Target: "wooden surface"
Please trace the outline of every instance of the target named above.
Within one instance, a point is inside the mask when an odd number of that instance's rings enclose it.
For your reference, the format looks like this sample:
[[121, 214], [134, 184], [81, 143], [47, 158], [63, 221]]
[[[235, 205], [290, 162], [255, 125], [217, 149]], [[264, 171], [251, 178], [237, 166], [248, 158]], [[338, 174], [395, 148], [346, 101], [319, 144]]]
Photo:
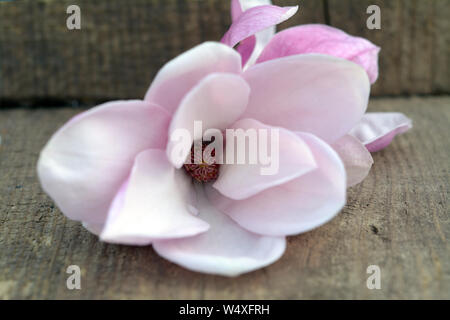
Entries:
[[[329, 24], [345, 31], [368, 39], [381, 47], [379, 62], [380, 76], [372, 91], [378, 95], [397, 95], [415, 93], [424, 94], [450, 92], [450, 4], [450, 0], [327, 0], [330, 14]], [[368, 15], [361, 15], [369, 5], [378, 5], [381, 10], [381, 30], [370, 30], [365, 27]]]
[[[230, 24], [228, 0], [47, 0], [23, 0], [0, 3], [0, 100], [7, 100], [12, 104], [34, 103], [35, 99], [54, 99], [92, 101], [116, 98], [141, 98], [158, 70], [167, 61], [195, 45], [207, 40], [219, 41]], [[280, 29], [299, 24], [310, 23], [327, 23], [340, 28], [354, 35], [363, 36], [382, 47], [380, 59], [380, 78], [372, 91], [374, 95], [381, 95], [450, 93], [449, 61], [450, 51], [450, 0], [273, 0], [276, 5], [295, 5], [300, 3], [300, 10], [293, 18], [281, 25]], [[69, 4], [78, 4], [81, 9], [81, 30], [69, 31], [66, 27], [66, 9]], [[367, 30], [366, 25], [366, 10], [369, 4], [378, 4], [381, 9], [381, 30]]]
[[[6, 109], [0, 112], [0, 133], [2, 140], [0, 151], [0, 298], [37, 298], [44, 299], [81, 298], [85, 299], [120, 298], [158, 299], [162, 298], [205, 299], [263, 298], [270, 299], [365, 298], [369, 299], [388, 298], [450, 298], [450, 257], [449, 253], [450, 223], [449, 218], [450, 96], [430, 98], [390, 99], [372, 99], [369, 110], [402, 111], [414, 120], [413, 130], [399, 137], [385, 150], [374, 154], [375, 163], [367, 179], [348, 192], [348, 204], [338, 216], [323, 227], [289, 239], [286, 253], [278, 262], [264, 269], [235, 278], [205, 275], [187, 271], [159, 257], [151, 247], [133, 247], [105, 244], [82, 228], [79, 223], [67, 220], [42, 191], [36, 179], [35, 166], [40, 149], [56, 129], [80, 110], [72, 108], [44, 109]], [[66, 268], [70, 265], [79, 265], [82, 271], [81, 290], [66, 290]], [[366, 267], [377, 264], [381, 269], [381, 290], [369, 290], [366, 286]]]

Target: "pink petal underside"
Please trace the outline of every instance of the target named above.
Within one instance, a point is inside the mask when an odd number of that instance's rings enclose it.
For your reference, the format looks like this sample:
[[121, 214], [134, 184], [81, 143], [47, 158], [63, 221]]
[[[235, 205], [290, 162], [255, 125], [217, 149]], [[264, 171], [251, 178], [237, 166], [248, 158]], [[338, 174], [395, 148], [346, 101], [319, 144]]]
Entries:
[[239, 53], [241, 55], [243, 68], [245, 66], [251, 57], [253, 53], [256, 46], [257, 39], [256, 36], [251, 36], [241, 41], [239, 45], [238, 45], [236, 49]]
[[278, 260], [285, 250], [286, 242], [283, 237], [272, 237], [259, 235], [246, 231], [225, 215], [212, 206], [206, 198], [202, 185], [196, 184], [198, 200], [199, 217], [208, 222], [211, 227], [208, 231], [196, 236], [179, 239], [154, 241], [153, 246], [157, 253], [163, 257], [175, 263], [193, 271], [229, 276], [235, 276], [264, 267]]
[[[250, 58], [255, 47], [256, 43], [256, 36], [251, 36], [246, 39], [242, 40], [236, 49], [241, 56], [242, 62], [242, 66], [244, 67]], [[231, 14], [232, 22], [235, 22], [242, 13], [243, 9], [241, 3], [246, 1], [244, 0], [231, 0]], [[272, 37], [275, 32], [273, 29]]]
[[[236, 49], [240, 54], [242, 58], [242, 65], [244, 69], [254, 64], [264, 48], [273, 36], [275, 33], [275, 24], [255, 33], [255, 34], [242, 39]], [[239, 19], [243, 12], [255, 7], [268, 6], [272, 4], [270, 0], [231, 0], [231, 16], [233, 24], [238, 24], [237, 20]], [[252, 23], [253, 27], [261, 22], [256, 21], [256, 23]], [[295, 14], [294, 9], [290, 13]], [[267, 14], [271, 14], [268, 10]]]
[[[256, 162], [252, 164], [249, 162], [250, 156], [250, 151], [249, 142], [246, 143], [245, 163], [241, 164], [237, 163], [236, 158], [237, 150], [233, 152], [235, 160], [233, 164], [225, 164], [221, 166], [219, 177], [212, 186], [227, 197], [237, 200], [245, 199], [262, 191], [287, 182], [292, 180], [315, 169], [316, 165], [314, 158], [307, 144], [299, 137], [294, 133], [284, 129], [267, 126], [255, 120], [249, 119], [243, 119], [234, 124], [231, 128], [236, 130], [241, 129], [246, 132], [265, 133], [267, 138], [263, 138], [260, 134], [255, 140], [249, 140], [255, 142], [255, 146], [253, 155], [257, 155]], [[234, 141], [234, 147], [230, 149], [236, 149], [237, 139], [230, 139], [226, 138], [227, 149], [226, 154], [230, 152], [228, 146], [231, 146], [230, 142]], [[263, 144], [264, 139], [266, 139], [264, 156], [259, 153], [264, 149], [260, 147]], [[268, 163], [262, 163], [263, 156], [271, 157]], [[274, 135], [276, 130], [277, 136]]]
[[236, 21], [238, 17], [242, 14], [243, 10], [241, 4], [241, 0], [231, 0], [231, 14], [232, 22]]
[[[211, 128], [222, 130], [235, 122], [245, 109], [248, 103], [250, 89], [248, 85], [242, 77], [234, 74], [214, 73], [206, 77], [197, 84], [183, 99], [173, 117], [169, 130], [169, 140], [167, 148], [167, 154], [170, 161], [175, 167], [180, 168], [190, 153], [192, 142], [202, 138], [200, 131], [200, 136], [195, 136], [194, 127], [194, 121], [201, 121], [203, 131]], [[189, 131], [191, 140], [178, 141], [179, 138], [175, 139], [174, 131], [184, 129]], [[184, 143], [182, 152], [178, 152], [180, 143]]]
[[135, 245], [146, 245], [155, 240], [191, 236], [204, 232], [210, 227], [207, 223], [194, 216], [190, 209], [195, 202], [193, 198], [193, 185], [191, 180], [184, 171], [173, 168], [167, 159], [163, 150], [153, 150], [145, 150], [137, 156], [129, 179], [118, 192], [111, 206], [105, 226], [101, 234], [101, 239], [108, 242]]
[[[254, 64], [262, 51], [275, 33], [275, 25], [272, 25], [240, 41], [240, 42], [236, 49], [241, 55], [242, 59], [242, 65], [244, 69]], [[237, 23], [238, 18], [242, 15], [243, 12], [255, 7], [271, 5], [271, 0], [232, 0], [231, 5], [231, 14], [233, 23]], [[292, 11], [293, 15], [296, 12]]]
[[313, 135], [305, 133], [297, 133], [300, 138], [307, 144], [312, 152], [318, 168], [287, 183], [263, 191], [249, 198], [242, 200], [233, 200], [222, 195], [212, 187], [207, 187], [207, 194], [212, 204], [216, 206], [220, 211], [224, 212], [244, 228], [253, 232], [266, 235], [276, 236], [293, 235], [308, 231], [325, 223], [334, 217], [345, 204], [346, 184], [346, 179], [344, 166], [341, 160], [334, 150], [327, 144]]
[[270, 5], [265, 5], [261, 6], [257, 6], [244, 11], [232, 24], [229, 30], [226, 32], [221, 41], [223, 43], [233, 47], [241, 41], [267, 28], [278, 24], [288, 19], [297, 12], [299, 6], [291, 7], [281, 7]]
[[111, 202], [115, 194], [128, 175], [136, 155], [143, 150], [150, 148], [164, 148], [167, 142], [167, 133], [170, 117], [166, 111], [159, 107], [148, 102], [136, 101], [117, 101], [104, 104], [75, 117], [55, 133], [41, 152], [38, 164], [38, 175], [44, 190], [55, 202], [64, 214], [71, 219], [83, 221], [87, 224], [100, 225], [104, 222]]
[[309, 132], [328, 142], [333, 142], [349, 132], [360, 120], [366, 110], [370, 91], [370, 86], [367, 75], [361, 67], [352, 62], [331, 56], [314, 54], [307, 54], [286, 57], [261, 63], [248, 68], [243, 75], [251, 89], [249, 104], [242, 117], [255, 119], [269, 125], [284, 127], [293, 131]]
[[171, 113], [177, 109], [180, 102], [188, 91], [192, 88], [202, 79], [210, 73], [221, 72], [240, 74], [241, 70], [241, 57], [236, 51], [226, 45], [215, 42], [206, 42], [191, 49], [165, 64], [156, 76], [145, 96], [145, 100], [154, 102], [163, 107]]
[[388, 112], [372, 113], [369, 112], [364, 115], [362, 119], [349, 133], [354, 136], [365, 145], [370, 152], [376, 152], [388, 146], [396, 135], [401, 134], [412, 128], [412, 121], [402, 113], [392, 113]]
[[331, 145], [341, 158], [344, 164], [347, 176], [347, 186], [350, 187], [362, 182], [369, 172], [373, 163], [371, 155], [363, 144], [359, 140], [354, 137], [350, 135], [346, 135]]
[[242, 12], [254, 7], [266, 5], [272, 5], [272, 4], [271, 0], [231, 0], [231, 14], [232, 20], [233, 22], [237, 20], [242, 13]]
[[259, 57], [257, 63], [292, 55], [311, 53], [317, 53], [331, 55], [352, 61], [358, 64], [365, 69], [369, 76], [370, 82], [374, 83], [378, 76], [378, 55], [380, 48], [364, 38], [350, 36], [346, 33], [338, 29], [329, 26], [317, 24], [311, 24], [294, 27], [284, 30], [276, 34], [267, 45]]

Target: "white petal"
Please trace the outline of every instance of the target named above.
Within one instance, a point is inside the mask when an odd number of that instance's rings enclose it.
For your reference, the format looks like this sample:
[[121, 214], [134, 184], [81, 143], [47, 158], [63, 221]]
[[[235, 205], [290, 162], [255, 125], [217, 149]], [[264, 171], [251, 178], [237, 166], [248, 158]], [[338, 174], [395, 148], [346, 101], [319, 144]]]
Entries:
[[305, 54], [280, 58], [255, 65], [245, 71], [243, 75], [251, 89], [250, 100], [243, 117], [255, 119], [269, 125], [280, 126], [293, 131], [309, 132], [329, 143], [335, 141], [350, 131], [361, 119], [367, 107], [370, 89], [369, 79], [364, 69], [352, 62], [331, 56], [312, 54]]
[[162, 257], [191, 270], [200, 272], [230, 276], [234, 276], [267, 266], [279, 259], [285, 250], [286, 242], [283, 237], [271, 237], [258, 235], [243, 229], [225, 215], [220, 212], [209, 203], [204, 194], [203, 186], [197, 184], [199, 216], [210, 224], [211, 228], [208, 232], [193, 237], [171, 240], [155, 241], [153, 245], [155, 249]]
[[370, 152], [376, 152], [388, 146], [394, 137], [407, 131], [412, 127], [412, 121], [403, 114], [401, 113], [391, 113], [387, 112], [371, 113], [367, 112], [363, 117], [359, 123], [350, 131], [350, 134], [354, 136], [365, 145]]
[[288, 182], [265, 190], [249, 198], [241, 200], [233, 200], [222, 195], [211, 187], [206, 189], [208, 197], [213, 204], [220, 210], [224, 212], [243, 227], [250, 231], [265, 235], [278, 236], [293, 235], [308, 231], [329, 221], [338, 213], [345, 204], [346, 184], [345, 170], [342, 161], [331, 147], [313, 135], [305, 133], [296, 133], [308, 144], [317, 164], [317, 169]]
[[366, 148], [359, 140], [354, 137], [350, 135], [346, 135], [331, 145], [341, 158], [344, 164], [346, 172], [347, 178], [347, 186], [350, 187], [359, 183], [367, 176], [370, 170], [373, 163], [372, 157], [370, 153]]
[[110, 102], [92, 109], [75, 117], [55, 133], [41, 152], [38, 164], [38, 175], [43, 188], [50, 196], [65, 215], [71, 219], [78, 220], [93, 224], [100, 224], [104, 223], [109, 207], [114, 196], [128, 175], [137, 154], [142, 151], [149, 148], [164, 148], [167, 142], [167, 133], [169, 122], [169, 114], [161, 108], [148, 102], [135, 100]]
[[[206, 77], [185, 96], [173, 117], [169, 130], [169, 140], [167, 148], [167, 156], [175, 167], [180, 168], [185, 161], [190, 152], [192, 143], [195, 140], [201, 139], [203, 132], [210, 128], [214, 129], [223, 130], [236, 121], [245, 109], [248, 103], [249, 94], [250, 90], [248, 84], [238, 75], [222, 73], [215, 73]], [[180, 129], [188, 130], [191, 139], [182, 140], [184, 153], [181, 155], [173, 151], [181, 142], [176, 139], [172, 139], [175, 132]], [[201, 125], [202, 131], [197, 133], [194, 129], [194, 121], [201, 121]], [[200, 134], [198, 137], [194, 134]]]
[[[316, 165], [313, 155], [308, 146], [298, 135], [285, 129], [267, 126], [255, 120], [249, 119], [243, 119], [234, 124], [231, 129], [241, 129], [247, 132], [255, 132], [257, 138], [253, 141], [246, 141], [245, 159], [245, 163], [241, 164], [235, 162], [232, 164], [223, 164], [220, 168], [220, 174], [218, 179], [214, 182], [213, 187], [220, 191], [224, 195], [230, 198], [238, 200], [250, 197], [264, 190], [287, 182], [315, 169]], [[256, 163], [252, 164], [250, 162], [250, 148], [249, 144], [254, 142], [256, 147], [251, 152], [256, 154]], [[264, 139], [262, 135], [266, 131], [267, 143], [267, 148], [263, 155], [261, 146]], [[262, 163], [263, 159], [267, 154], [269, 162], [267, 164]], [[234, 145], [236, 150], [237, 139], [234, 139]], [[229, 143], [231, 139], [227, 137], [226, 142]], [[235, 150], [235, 154], [240, 151]]]
[[156, 103], [172, 113], [177, 109], [180, 102], [187, 92], [197, 84], [201, 79], [210, 74], [216, 72], [222, 72], [239, 74], [241, 71], [241, 57], [235, 50], [226, 45], [216, 42], [206, 42], [189, 50], [167, 63], [158, 73], [146, 94], [145, 99]]
[[189, 209], [193, 202], [191, 198], [193, 185], [191, 180], [184, 171], [177, 170], [171, 166], [162, 150], [148, 150], [139, 154], [136, 158], [135, 163], [129, 179], [117, 194], [110, 209], [106, 224], [101, 234], [101, 239], [108, 242], [138, 245], [148, 244], [157, 239], [176, 238], [195, 235], [205, 231], [209, 228], [208, 224], [193, 215]]

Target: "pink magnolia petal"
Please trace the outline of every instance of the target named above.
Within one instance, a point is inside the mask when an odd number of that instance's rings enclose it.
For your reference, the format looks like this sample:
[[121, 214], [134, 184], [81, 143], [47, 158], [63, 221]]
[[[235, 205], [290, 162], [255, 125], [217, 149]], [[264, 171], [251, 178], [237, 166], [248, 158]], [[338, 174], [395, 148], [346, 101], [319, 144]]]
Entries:
[[241, 41], [267, 28], [278, 24], [288, 19], [297, 12], [299, 6], [291, 7], [282, 7], [270, 5], [263, 5], [250, 8], [242, 13], [232, 24], [229, 30], [226, 32], [221, 41], [223, 43], [233, 47]]
[[257, 63], [292, 55], [311, 53], [315, 53], [331, 55], [352, 61], [358, 64], [365, 69], [369, 76], [370, 82], [374, 83], [378, 76], [378, 55], [380, 48], [364, 38], [354, 37], [338, 29], [329, 26], [317, 24], [312, 24], [294, 27], [284, 30], [276, 34], [265, 48], [258, 59]]
[[245, 67], [247, 63], [251, 58], [253, 53], [255, 52], [255, 48], [257, 44], [257, 40], [256, 36], [251, 36], [241, 41], [239, 45], [238, 45], [236, 49], [239, 53], [241, 55], [243, 68], [244, 67]]
[[[167, 148], [167, 154], [169, 159], [175, 167], [180, 168], [183, 164], [190, 153], [192, 142], [202, 138], [203, 132], [194, 132], [194, 121], [201, 121], [203, 131], [210, 128], [222, 130], [236, 121], [245, 109], [248, 103], [250, 89], [248, 85], [242, 77], [234, 74], [215, 73], [206, 77], [185, 96], [173, 117], [169, 130], [169, 142]], [[189, 131], [191, 139], [179, 141], [179, 137], [175, 136], [174, 132], [180, 129], [184, 129]], [[179, 147], [182, 142], [183, 146], [180, 154]], [[201, 136], [195, 136], [197, 133]]]
[[258, 235], [244, 230], [229, 218], [211, 205], [204, 195], [203, 186], [196, 184], [198, 199], [199, 217], [210, 223], [211, 229], [205, 233], [195, 236], [182, 239], [155, 241], [153, 245], [157, 253], [163, 257], [177, 264], [194, 271], [229, 276], [234, 276], [267, 266], [279, 259], [285, 250], [286, 242], [283, 237], [271, 237]]
[[354, 136], [365, 145], [370, 152], [376, 152], [388, 146], [396, 135], [406, 132], [412, 127], [412, 121], [402, 113], [394, 113], [383, 112], [379, 113], [366, 113], [361, 120], [349, 133]]
[[241, 0], [231, 0], [231, 14], [232, 22], [236, 21], [238, 17], [242, 14], [243, 10], [241, 4]]
[[368, 174], [371, 168], [373, 161], [371, 155], [363, 144], [359, 140], [354, 137], [350, 135], [346, 135], [334, 143], [333, 142], [332, 146], [341, 158], [344, 164], [347, 176], [347, 186], [350, 187], [355, 185], [361, 182]]
[[[247, 132], [266, 132], [267, 142], [267, 151], [264, 155], [271, 157], [270, 163], [261, 163], [263, 159], [259, 153], [257, 156], [257, 163], [250, 164], [249, 143], [247, 142], [245, 164], [223, 164], [220, 169], [220, 175], [213, 185], [213, 187], [229, 198], [239, 200], [247, 198], [269, 188], [285, 183], [311, 171], [316, 168], [316, 163], [308, 145], [298, 136], [294, 133], [284, 129], [267, 126], [255, 120], [249, 119], [239, 120], [230, 129], [241, 129]], [[263, 141], [260, 135], [257, 140], [253, 140], [255, 143], [257, 153], [263, 150], [257, 145]], [[272, 141], [272, 136], [275, 132], [271, 131], [276, 131], [277, 135]], [[229, 143], [231, 139], [227, 136], [226, 143]], [[233, 146], [236, 146], [236, 138]]]
[[193, 185], [191, 180], [184, 171], [174, 169], [168, 161], [163, 150], [153, 150], [145, 150], [137, 156], [129, 179], [118, 192], [111, 206], [106, 223], [101, 234], [101, 240], [109, 242], [136, 245], [145, 245], [159, 239], [177, 238], [196, 235], [207, 230], [209, 226], [206, 222], [194, 216], [189, 209], [193, 202], [191, 198]]
[[162, 106], [171, 113], [176, 110], [180, 102], [188, 91], [196, 85], [199, 81], [210, 73], [219, 72], [223, 72], [239, 74], [241, 71], [241, 57], [236, 51], [226, 45], [215, 42], [206, 42], [189, 50], [167, 63], [163, 67], [158, 73], [146, 94], [145, 100], [154, 102]]
[[[241, 56], [242, 62], [242, 66], [245, 66], [247, 62], [250, 58], [253, 52], [256, 45], [256, 36], [251, 36], [246, 39], [242, 40], [240, 44], [238, 45], [236, 49]], [[231, 12], [232, 22], [236, 21], [238, 17], [242, 14], [243, 10], [241, 2], [244, 4], [249, 2], [248, 1], [242, 0], [231, 0]], [[270, 38], [275, 34], [275, 30], [270, 30], [272, 34], [271, 34]], [[256, 2], [261, 2], [258, 0], [256, 0]], [[271, 4], [269, 3], [262, 3], [265, 4]], [[261, 3], [257, 5], [262, 5]]]
[[257, 6], [270, 5], [272, 4], [271, 0], [231, 0], [231, 14], [232, 20], [233, 22], [237, 20], [242, 13], [243, 12], [249, 9]]
[[244, 77], [250, 85], [251, 91], [249, 104], [242, 117], [253, 118], [269, 125], [284, 127], [293, 131], [309, 132], [328, 142], [333, 142], [346, 134], [359, 122], [367, 107], [370, 90], [370, 86], [366, 72], [360, 67], [352, 62], [331, 56], [312, 54], [304, 54], [276, 59], [252, 66], [244, 72]]
[[143, 150], [150, 148], [164, 148], [167, 142], [167, 133], [169, 122], [169, 114], [161, 108], [148, 102], [133, 100], [135, 101], [117, 101], [104, 104], [75, 117], [55, 133], [41, 152], [38, 164], [38, 175], [44, 190], [55, 202], [62, 212], [71, 219], [83, 221], [87, 223], [100, 224], [104, 222], [111, 202], [115, 194], [128, 175], [136, 155]]
[[317, 165], [316, 169], [289, 182], [263, 191], [249, 198], [242, 200], [233, 200], [222, 195], [212, 187], [207, 188], [207, 193], [210, 200], [218, 209], [227, 214], [240, 225], [246, 229], [256, 233], [275, 236], [293, 235], [308, 231], [325, 223], [333, 218], [345, 204], [346, 184], [346, 175], [343, 163], [334, 150], [327, 144], [313, 135], [305, 133], [297, 133], [302, 140], [307, 143], [314, 156]]
[[99, 236], [104, 227], [104, 224], [102, 223], [98, 224], [94, 224], [86, 222], [82, 222], [82, 226], [91, 233], [95, 234], [95, 235]]
[[[275, 25], [272, 25], [258, 32], [254, 35], [248, 37], [240, 41], [240, 43], [237, 47], [237, 51], [241, 54], [242, 60], [242, 65], [246, 68], [254, 64], [262, 51], [267, 44], [275, 33]], [[233, 23], [236, 22], [243, 12], [252, 8], [259, 6], [264, 6], [271, 5], [271, 0], [232, 0], [231, 5], [231, 11], [232, 19]], [[290, 13], [295, 14], [293, 11]]]

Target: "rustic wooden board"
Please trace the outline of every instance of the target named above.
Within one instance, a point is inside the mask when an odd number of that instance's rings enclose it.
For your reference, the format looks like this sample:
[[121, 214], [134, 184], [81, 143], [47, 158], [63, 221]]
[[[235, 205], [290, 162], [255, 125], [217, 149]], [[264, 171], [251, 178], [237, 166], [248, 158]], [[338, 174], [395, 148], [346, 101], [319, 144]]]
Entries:
[[[230, 24], [229, 1], [219, 0], [131, 0], [127, 1], [115, 0], [77, 0], [26, 0], [16, 2], [0, 3], [0, 78], [2, 82], [0, 86], [0, 98], [19, 100], [46, 98], [94, 100], [109, 98], [139, 98], [143, 96], [153, 77], [165, 62], [194, 46], [208, 40], [219, 41]], [[297, 15], [287, 26], [297, 23], [314, 22], [324, 22], [322, 2], [315, 2], [305, 5], [302, 15]], [[66, 27], [66, 6], [75, 3], [80, 6], [82, 15], [81, 30], [69, 31]], [[297, 1], [280, 1], [286, 4], [293, 4]]]
[[[450, 92], [450, 86], [450, 19], [450, 0], [350, 0], [346, 1], [338, 0], [328, 0], [329, 23], [352, 34], [367, 38], [381, 47], [380, 58], [380, 78], [374, 86], [372, 92], [376, 95], [393, 95], [417, 93], [424, 94]], [[381, 8], [381, 30], [369, 30], [366, 26], [366, 20], [368, 16], [365, 12], [368, 6], [375, 4]]]
[[[448, 244], [450, 233], [449, 209], [450, 129], [450, 97], [435, 98], [377, 99], [371, 101], [369, 110], [402, 111], [414, 120], [414, 130], [397, 138], [389, 148], [374, 155], [375, 165], [365, 182], [349, 190], [347, 206], [337, 217], [323, 227], [289, 239], [286, 253], [278, 262], [264, 269], [235, 278], [229, 278], [193, 273], [168, 262], [157, 255], [151, 247], [134, 247], [105, 244], [82, 228], [79, 223], [67, 220], [42, 191], [36, 179], [35, 167], [39, 151], [54, 131], [81, 109], [68, 108], [48, 109], [6, 109], [0, 112], [0, 133], [2, 140], [0, 151], [0, 298], [82, 299], [122, 298], [157, 299], [163, 298], [206, 299], [261, 298], [269, 299], [358, 298], [376, 299], [381, 298], [450, 298], [450, 258]], [[70, 291], [66, 287], [66, 267], [73, 264], [79, 265], [82, 271], [81, 290]], [[381, 290], [369, 290], [366, 286], [366, 268], [373, 264], [381, 267]]]
[[[164, 63], [193, 46], [207, 40], [219, 40], [230, 24], [228, 0], [76, 0], [23, 0], [10, 2], [0, 2], [0, 99], [24, 102], [40, 99], [75, 99], [85, 101], [118, 98], [138, 98], [142, 97], [155, 74]], [[295, 17], [279, 27], [283, 28], [304, 23], [330, 23], [356, 35], [365, 36], [383, 48], [381, 56], [381, 78], [372, 92], [377, 95], [415, 93], [450, 93], [450, 81], [448, 65], [450, 28], [448, 19], [450, 7], [447, 0], [423, 0], [419, 1], [385, 0], [302, 0], [300, 4], [300, 10]], [[366, 29], [366, 7], [373, 2], [380, 5], [382, 12], [382, 27], [380, 31]], [[79, 4], [82, 13], [81, 30], [69, 31], [66, 27], [66, 7], [71, 4]], [[273, 0], [277, 5], [297, 5], [299, 0]]]

